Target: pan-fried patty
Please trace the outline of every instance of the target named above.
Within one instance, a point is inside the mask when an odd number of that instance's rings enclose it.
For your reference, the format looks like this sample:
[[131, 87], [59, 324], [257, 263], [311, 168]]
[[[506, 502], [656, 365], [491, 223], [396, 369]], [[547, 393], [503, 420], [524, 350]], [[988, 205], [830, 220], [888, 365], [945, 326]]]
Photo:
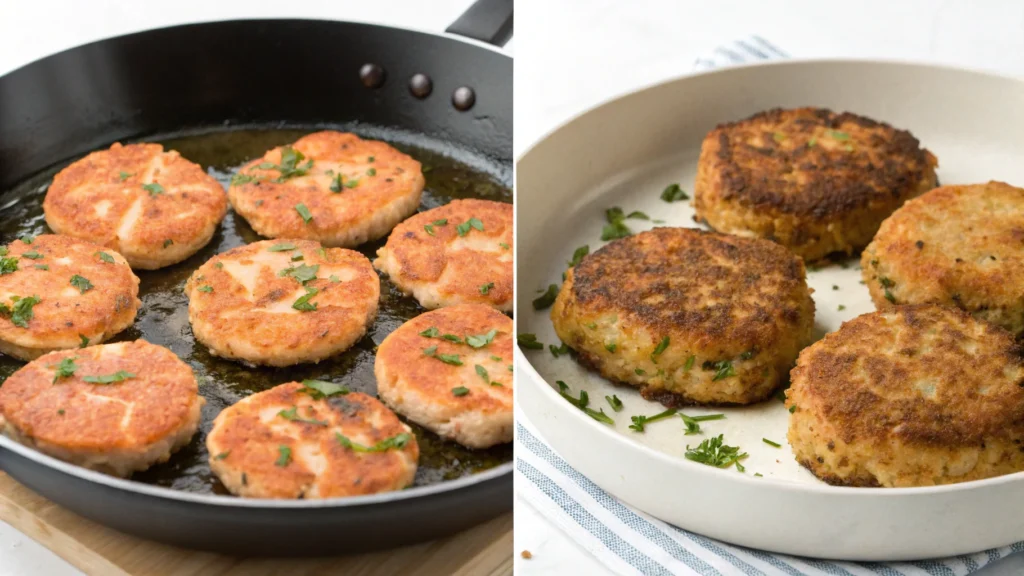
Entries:
[[884, 219], [906, 201], [935, 187], [937, 161], [910, 133], [861, 116], [815, 108], [789, 110], [773, 109], [740, 121], [719, 125], [705, 137], [700, 155], [694, 201], [697, 217], [719, 232], [772, 239], [810, 262], [834, 252], [851, 253], [867, 245]]
[[49, 353], [27, 364], [8, 378], [0, 389], [0, 427], [5, 435], [23, 444], [70, 463], [118, 476], [126, 476], [168, 459], [172, 453], [189, 443], [198, 428], [201, 408], [205, 401], [198, 393], [198, 385], [190, 367], [165, 348], [138, 340]]
[[120, 252], [134, 268], [148, 270], [160, 268], [185, 260], [208, 243], [227, 210], [227, 198], [221, 185], [198, 165], [183, 158], [175, 151], [165, 151], [160, 144], [132, 144], [124, 146], [115, 142], [110, 149], [94, 152], [70, 165], [57, 174], [47, 192], [43, 205], [47, 224], [55, 232], [80, 238]]
[[378, 250], [374, 266], [386, 274], [403, 292], [413, 295], [424, 307], [432, 309], [459, 304], [483, 303], [505, 312], [512, 311], [513, 295], [513, 208], [511, 204], [475, 199], [463, 199], [417, 214], [397, 226], [384, 246]]
[[196, 339], [206, 345], [214, 355], [263, 365], [280, 366], [319, 361], [349, 348], [364, 335], [376, 317], [380, 291], [380, 282], [368, 259], [358, 252], [340, 248], [325, 248], [310, 240], [268, 240], [245, 245], [216, 256], [197, 269], [187, 281], [185, 291], [189, 298], [189, 317]]
[[659, 228], [609, 243], [569, 270], [550, 314], [560, 340], [578, 352], [578, 358], [612, 381], [639, 387], [643, 396], [671, 407], [689, 404], [748, 404], [765, 399], [784, 380], [801, 347], [810, 341], [815, 307], [806, 284], [803, 262], [776, 244], [761, 239], [732, 236], [686, 228]]
[[206, 440], [210, 467], [229, 491], [240, 496], [258, 498], [325, 498], [363, 495], [403, 489], [413, 483], [419, 455], [418, 443], [410, 428], [400, 421], [395, 414], [373, 397], [360, 393], [350, 393], [341, 386], [324, 382], [306, 381], [286, 383], [248, 397], [225, 409], [218, 415]]
[[878, 309], [887, 309], [899, 304], [935, 303], [959, 308], [1002, 327], [1018, 336], [1024, 333], [1024, 190], [1001, 182], [990, 182], [986, 184], [942, 186], [906, 203], [884, 221], [876, 237], [862, 253], [862, 274]]
[[417, 209], [425, 182], [419, 162], [383, 142], [362, 139], [354, 134], [324, 131], [304, 136], [291, 145], [272, 149], [261, 158], [247, 164], [233, 177], [228, 193], [232, 205], [260, 235], [272, 238], [301, 238], [319, 241], [325, 246], [352, 247], [384, 237], [397, 224]]
[[453, 306], [425, 313], [410, 320], [388, 335], [379, 346], [375, 362], [378, 393], [383, 401], [404, 416], [444, 437], [471, 448], [483, 448], [512, 441], [513, 430], [512, 319], [488, 306], [472, 304]]
[[914, 305], [866, 314], [844, 323], [842, 327], [803, 351], [793, 372], [787, 403], [791, 410], [788, 438], [797, 460], [825, 482], [838, 485], [898, 487], [937, 485], [980, 479], [1024, 470], [1024, 352], [1008, 332], [956, 309], [934, 305]]
[[53, 350], [76, 348], [103, 342], [131, 325], [141, 304], [138, 295], [139, 280], [133, 273], [125, 259], [116, 252], [91, 243], [60, 235], [41, 235], [35, 238], [25, 237], [0, 248], [0, 352], [24, 360], [30, 360]]

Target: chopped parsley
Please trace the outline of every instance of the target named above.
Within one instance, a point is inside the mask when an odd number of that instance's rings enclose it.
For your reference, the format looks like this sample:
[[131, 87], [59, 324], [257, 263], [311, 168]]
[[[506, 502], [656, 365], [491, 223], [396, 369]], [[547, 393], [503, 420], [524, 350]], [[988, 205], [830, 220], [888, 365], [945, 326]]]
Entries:
[[892, 293], [889, 289], [890, 288], [884, 288], [884, 296], [890, 303], [895, 304], [897, 303], [895, 296]]
[[777, 448], [781, 448], [781, 444], [777, 443], [766, 438], [762, 438], [762, 441], [767, 444], [773, 447]]
[[433, 346], [423, 350], [424, 355], [440, 360], [442, 362], [450, 365], [459, 366], [464, 365], [460, 358], [460, 355], [456, 354], [437, 354], [437, 346]]
[[215, 458], [217, 460], [222, 460], [229, 456], [231, 450], [227, 450], [216, 455]]
[[839, 311], [844, 311], [846, 308], [846, 306], [841, 304], [837, 307], [838, 312]]
[[301, 202], [295, 205], [295, 209], [302, 219], [307, 225], [313, 218], [311, 212], [305, 204]]
[[475, 370], [478, 376], [479, 376], [483, 379], [485, 383], [490, 383], [489, 375], [485, 367], [478, 364], [475, 366]]
[[605, 396], [606, 400], [615, 412], [621, 411], [623, 408], [623, 404], [621, 400], [615, 395], [610, 396]]
[[198, 288], [198, 291], [206, 293], [211, 293], [214, 291], [213, 290], [212, 286], [207, 285], [203, 285]]
[[449, 220], [446, 219], [438, 219], [424, 226], [424, 229], [429, 236], [435, 236], [434, 227], [446, 226]]
[[484, 334], [478, 335], [466, 335], [465, 339], [465, 343], [470, 346], [477, 349], [482, 348], [491, 343], [498, 332], [495, 328]]
[[646, 213], [639, 211], [634, 211], [625, 216], [628, 219], [633, 219], [650, 220], [650, 217]]
[[160, 194], [164, 194], [165, 192], [164, 188], [158, 183], [151, 183], [142, 185], [142, 188], [146, 190], [152, 198]]
[[348, 388], [342, 385], [325, 381], [310, 379], [302, 380], [303, 389], [298, 392], [309, 394], [314, 399], [320, 399], [336, 395], [344, 395], [350, 392]]
[[278, 449], [279, 453], [279, 457], [274, 464], [280, 467], [285, 467], [291, 462], [292, 456], [292, 452], [290, 447], [285, 445], [279, 445]]
[[6, 256], [9, 252], [9, 250], [7, 246], [0, 245], [0, 256]]
[[7, 257], [3, 258], [0, 258], [0, 275], [10, 274], [16, 272], [18, 269], [18, 262], [17, 258]]
[[336, 275], [333, 275], [333, 274], [329, 277], [329, 281], [333, 283], [338, 283], [342, 280]]
[[702, 364], [702, 368], [705, 370], [713, 370], [717, 372], [712, 379], [712, 381], [717, 381], [728, 377], [735, 376], [735, 372], [731, 361], [727, 360], [724, 360], [716, 362], [707, 361]]
[[80, 339], [80, 343], [79, 348], [83, 348], [87, 347], [90, 341], [90, 339], [84, 335], [79, 334]]
[[693, 449], [688, 444], [685, 455], [687, 459], [707, 465], [722, 468], [726, 468], [736, 462], [737, 468], [742, 473], [743, 469], [738, 461], [748, 456], [746, 452], [741, 453], [738, 447], [725, 445], [723, 441], [723, 435], [718, 435], [717, 437], [706, 439]]
[[25, 258], [36, 260], [37, 259], [42, 259], [44, 256], [33, 249], [32, 251], [24, 252], [21, 256]]
[[116, 262], [113, 257], [109, 254], [105, 252], [99, 251], [94, 254], [99, 257], [101, 261], [112, 264]]
[[306, 419], [299, 416], [297, 406], [291, 406], [293, 407], [287, 410], [282, 410], [278, 412], [278, 416], [290, 421], [322, 426], [328, 426], [328, 422], [314, 419]]
[[24, 328], [28, 328], [28, 323], [33, 317], [33, 307], [41, 301], [38, 296], [34, 295], [29, 297], [10, 296], [10, 300], [14, 303], [9, 307], [4, 304], [0, 304], [0, 316], [8, 317], [14, 325]]
[[828, 133], [830, 137], [836, 140], [845, 141], [850, 139], [850, 135], [846, 132], [835, 130], [830, 130]]
[[301, 162], [306, 159], [305, 155], [290, 146], [285, 146], [282, 150], [280, 163], [276, 165], [270, 162], [263, 162], [256, 167], [263, 170], [272, 169], [276, 170], [281, 174], [273, 181], [279, 183], [295, 177], [305, 176], [312, 167], [314, 162], [313, 159], [309, 159], [304, 163]]
[[20, 239], [24, 244], [32, 244], [35, 238], [34, 236], [30, 235], [24, 235], [20, 237]]
[[632, 231], [624, 222], [626, 217], [622, 209], [618, 207], [612, 207], [606, 211], [606, 218], [608, 223], [602, 228], [601, 240], [605, 241], [623, 238], [632, 235]]
[[61, 378], [67, 378], [72, 376], [78, 368], [74, 361], [77, 357], [72, 357], [68, 358], [64, 358], [57, 364], [48, 367], [55, 369], [55, 375], [52, 382], [55, 383]]
[[543, 310], [551, 307], [555, 301], [559, 291], [559, 287], [552, 283], [547, 289], [544, 294], [533, 300], [532, 304], [535, 310]]
[[690, 198], [686, 192], [682, 189], [678, 183], [672, 183], [663, 190], [660, 197], [663, 201], [671, 203], [676, 201], [687, 200]]
[[383, 452], [393, 448], [401, 449], [405, 447], [412, 438], [411, 434], [407, 433], [401, 433], [381, 441], [372, 446], [368, 447], [354, 442], [340, 433], [335, 434], [336, 439], [343, 447], [351, 449], [357, 452]]
[[581, 262], [583, 258], [589, 254], [589, 245], [585, 245], [577, 248], [574, 252], [572, 258], [568, 263], [568, 267], [575, 267]]
[[552, 355], [556, 358], [560, 357], [561, 355], [565, 355], [569, 354], [570, 350], [567, 344], [563, 343], [559, 348], [553, 345], [549, 345], [549, 349]]
[[672, 417], [677, 413], [677, 409], [668, 409], [660, 413], [652, 416], [639, 415], [631, 417], [632, 424], [628, 427], [631, 429], [638, 432], [645, 432], [645, 424]]
[[439, 336], [439, 332], [437, 328], [432, 326], [427, 329], [419, 333], [420, 336], [431, 338]]
[[166, 248], [174, 244], [173, 240], [171, 239], [165, 239], [163, 243], [163, 248]]
[[372, 163], [375, 161], [375, 157], [374, 156], [370, 156], [367, 158], [367, 162]]
[[457, 226], [456, 231], [460, 237], [464, 237], [469, 233], [471, 228], [475, 228], [479, 231], [484, 231], [484, 225], [477, 217], [472, 217], [465, 222]]
[[613, 353], [615, 352], [617, 348], [617, 344], [615, 342], [605, 343], [605, 349], [610, 352]]
[[306, 294], [297, 299], [293, 304], [291, 308], [305, 312], [314, 311], [318, 308], [316, 303], [311, 303], [310, 300], [319, 292], [316, 288], [307, 286], [305, 288]]
[[87, 376], [83, 377], [83, 381], [90, 383], [105, 384], [110, 384], [123, 381], [127, 379], [135, 378], [136, 374], [122, 370], [112, 374], [104, 375]]
[[223, 269], [223, 264], [222, 262], [218, 262], [216, 263], [215, 264], [215, 268], [218, 269]]
[[667, 348], [669, 346], [670, 340], [669, 336], [665, 336], [659, 343], [651, 354], [651, 359], [653, 363], [657, 364], [657, 357], [661, 355]]
[[797, 407], [794, 403], [788, 410], [790, 413], [794, 413], [796, 411]]
[[295, 244], [290, 242], [285, 242], [276, 244], [268, 248], [268, 251], [273, 252], [277, 252], [293, 250], [297, 248]]
[[338, 193], [342, 192], [344, 188], [343, 177], [341, 173], [334, 174], [334, 176], [329, 187], [332, 192]]
[[76, 274], [71, 277], [70, 281], [70, 285], [80, 290], [80, 293], [83, 294], [90, 290], [94, 287], [91, 282], [87, 279], [81, 276]]
[[124, 171], [120, 171], [119, 174], [119, 180], [123, 182], [133, 175], [132, 174]]
[[457, 397], [468, 395], [471, 391], [469, 389], [463, 386], [459, 386], [461, 387], [452, 388], [452, 394]]
[[366, 175], [371, 177], [376, 175], [376, 173], [377, 173], [375, 168], [371, 168], [366, 171]]
[[581, 390], [578, 398], [568, 394], [569, 386], [559, 379], [556, 383], [559, 388], [559, 394], [571, 404], [575, 406], [594, 419], [605, 424], [614, 425], [614, 421], [600, 409], [596, 411], [592, 409], [588, 408], [589, 402], [589, 398], [588, 394], [585, 390]]
[[684, 364], [684, 370], [688, 371], [691, 370], [694, 364], [696, 359], [695, 355], [690, 355], [687, 359]]
[[538, 341], [535, 334], [527, 333], [519, 333], [517, 336], [517, 343], [521, 348], [531, 350], [541, 350], [544, 348], [544, 344]]
[[480, 294], [485, 295], [487, 295], [492, 288], [494, 287], [494, 282], [490, 282], [488, 283], [480, 286], [479, 289]]
[[498, 244], [500, 245], [499, 246], [506, 250], [508, 250], [510, 249], [510, 245], [506, 243], [502, 242]]
[[317, 278], [317, 275], [320, 265], [309, 266], [304, 264], [297, 267], [293, 266], [284, 269], [279, 272], [277, 276], [284, 277], [290, 277], [304, 285], [309, 282]]
[[247, 184], [259, 180], [259, 176], [251, 174], [244, 174], [240, 172], [233, 175], [230, 181], [230, 186], [239, 186]]
[[699, 423], [703, 421], [719, 420], [725, 418], [725, 414], [716, 414], [700, 416], [689, 416], [680, 412], [680, 415], [686, 427], [685, 435], [698, 434], [702, 432]]

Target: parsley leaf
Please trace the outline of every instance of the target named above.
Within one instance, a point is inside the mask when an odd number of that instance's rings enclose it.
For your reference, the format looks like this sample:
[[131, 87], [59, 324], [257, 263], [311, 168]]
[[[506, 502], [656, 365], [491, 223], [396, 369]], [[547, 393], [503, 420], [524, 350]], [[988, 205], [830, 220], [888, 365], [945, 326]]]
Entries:
[[412, 438], [411, 434], [407, 433], [401, 433], [381, 441], [372, 446], [368, 447], [354, 442], [345, 436], [336, 432], [335, 436], [338, 443], [345, 447], [357, 452], [383, 452], [393, 448], [400, 449], [404, 448]]
[[554, 284], [550, 284], [545, 293], [532, 301], [534, 310], [543, 310], [551, 307], [555, 301], [559, 291], [559, 287]]
[[36, 251], [34, 250], [22, 253], [22, 257], [35, 260], [44, 258], [44, 256]]
[[493, 282], [489, 282], [489, 283], [479, 286], [479, 290], [482, 295], [487, 295], [492, 288], [494, 287], [494, 283]]
[[623, 404], [621, 400], [615, 395], [610, 396], [605, 396], [606, 400], [612, 408], [616, 412], [623, 410]]
[[660, 197], [663, 201], [671, 203], [676, 201], [687, 200], [690, 198], [686, 192], [682, 189], [678, 183], [673, 183], [666, 187], [661, 194]]
[[313, 218], [312, 214], [308, 208], [305, 204], [301, 202], [295, 205], [295, 209], [306, 224], [308, 224]]
[[296, 244], [289, 242], [284, 242], [273, 245], [267, 249], [271, 252], [276, 252], [287, 251], [296, 249]]
[[90, 339], [86, 336], [79, 334], [80, 339], [80, 343], [79, 348], [83, 348], [87, 347], [90, 341]]
[[657, 364], [657, 357], [661, 355], [667, 348], [669, 346], [670, 340], [669, 336], [665, 336], [659, 343], [656, 347], [651, 354], [651, 359], [653, 363]]
[[581, 262], [583, 258], [589, 254], [589, 245], [585, 245], [577, 248], [574, 252], [572, 258], [568, 263], [569, 267], [575, 267]]
[[314, 419], [306, 419], [299, 416], [297, 406], [291, 406], [293, 407], [287, 410], [282, 410], [278, 412], [278, 416], [290, 421], [322, 426], [328, 426], [328, 422]]
[[716, 362], [707, 361], [702, 364], [702, 368], [705, 370], [714, 370], [717, 372], [712, 379], [712, 381], [717, 381], [728, 377], [735, 376], [735, 372], [731, 361], [727, 360], [724, 360]]
[[476, 373], [486, 382], [484, 383], [489, 383], [490, 381], [489, 375], [485, 367], [478, 364], [474, 366]]
[[435, 236], [434, 227], [446, 226], [448, 222], [447, 219], [438, 219], [424, 226], [425, 231], [428, 235]]
[[350, 392], [348, 388], [342, 385], [325, 381], [310, 379], [306, 379], [301, 382], [304, 388], [298, 392], [309, 394], [313, 399], [319, 399], [328, 397], [339, 394], [344, 395]]
[[104, 375], [87, 376], [83, 377], [83, 381], [90, 383], [105, 384], [110, 384], [123, 381], [127, 379], [134, 378], [137, 376], [133, 373], [122, 370], [112, 374]]
[[61, 360], [59, 364], [51, 365], [48, 367], [56, 370], [52, 383], [56, 383], [61, 378], [71, 377], [78, 368], [74, 361], [77, 357], [69, 357]]
[[119, 175], [119, 180], [123, 182], [133, 175], [131, 174], [120, 170]]
[[291, 277], [297, 281], [304, 285], [310, 281], [316, 279], [320, 265], [309, 266], [304, 264], [297, 267], [293, 266], [282, 270], [277, 274], [281, 277]]
[[99, 251], [95, 253], [103, 262], [114, 264], [116, 260], [109, 254], [105, 252]]
[[165, 192], [164, 188], [158, 183], [151, 183], [142, 185], [142, 188], [146, 190], [152, 198], [160, 194], [164, 194]]
[[94, 287], [91, 282], [87, 279], [77, 274], [72, 276], [70, 280], [70, 284], [74, 287], [79, 289], [81, 294], [83, 294], [90, 290]]
[[310, 311], [315, 311], [317, 308], [317, 304], [309, 302], [318, 292], [317, 288], [305, 286], [306, 294], [295, 301], [292, 306], [294, 309], [307, 312]]
[[452, 388], [452, 394], [457, 397], [468, 395], [471, 391], [469, 389], [463, 386]]
[[0, 259], [0, 275], [10, 274], [18, 270], [18, 262], [17, 258], [9, 257]]
[[640, 415], [631, 417], [632, 424], [628, 427], [632, 430], [639, 432], [644, 432], [646, 424], [671, 417], [677, 413], [677, 409], [669, 409], [652, 416], [646, 416]]
[[462, 366], [463, 364], [458, 354], [437, 354], [437, 345], [423, 350], [424, 354], [439, 360], [444, 363], [456, 366]]
[[605, 424], [614, 425], [613, 419], [611, 418], [600, 409], [596, 411], [587, 407], [589, 404], [589, 398], [588, 394], [585, 390], [581, 390], [578, 399], [568, 393], [569, 387], [563, 381], [559, 380], [555, 382], [559, 388], [559, 394], [571, 404], [575, 406], [594, 419]]
[[278, 449], [279, 453], [279, 458], [275, 461], [275, 465], [281, 467], [285, 467], [291, 462], [292, 456], [292, 452], [290, 447], [283, 445], [279, 445]]
[[725, 414], [716, 414], [700, 416], [689, 416], [680, 412], [680, 415], [686, 427], [685, 435], [689, 435], [701, 433], [699, 422], [724, 419], [725, 418]]
[[517, 336], [517, 343], [521, 348], [531, 350], [540, 350], [544, 349], [544, 344], [538, 341], [535, 334], [527, 333], [519, 333]]
[[601, 236], [601, 240], [605, 241], [623, 238], [632, 235], [633, 232], [624, 224], [625, 215], [621, 208], [617, 207], [613, 207], [605, 211], [608, 224], [603, 227]]
[[462, 237], [466, 236], [472, 227], [479, 231], [484, 231], [484, 226], [481, 220], [475, 217], [472, 217], [463, 223], [458, 225], [456, 230], [458, 235]]
[[495, 328], [484, 334], [478, 335], [466, 335], [465, 339], [465, 343], [473, 348], [479, 349], [484, 347], [491, 343], [498, 332]]
[[[748, 456], [747, 452], [741, 453], [738, 447], [725, 445], [723, 441], [723, 434], [716, 437], [707, 439], [695, 448], [691, 448], [688, 444], [685, 456], [687, 459], [707, 465], [721, 468], [725, 468]], [[743, 471], [738, 465], [737, 470]]]
[[41, 301], [38, 296], [34, 296], [27, 297], [11, 296], [10, 300], [15, 304], [9, 307], [0, 303], [0, 316], [4, 316], [8, 317], [14, 325], [24, 328], [28, 328], [28, 322], [34, 317], [33, 312], [33, 307]]

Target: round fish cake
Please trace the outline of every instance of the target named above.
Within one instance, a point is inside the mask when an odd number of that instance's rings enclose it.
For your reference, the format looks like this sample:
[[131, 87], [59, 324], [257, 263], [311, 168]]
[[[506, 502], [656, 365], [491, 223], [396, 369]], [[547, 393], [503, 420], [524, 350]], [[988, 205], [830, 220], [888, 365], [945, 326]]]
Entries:
[[226, 214], [227, 198], [221, 185], [198, 165], [183, 158], [175, 151], [165, 151], [161, 145], [151, 143], [123, 145], [115, 143], [110, 149], [94, 152], [57, 173], [47, 192], [43, 205], [47, 224], [55, 232], [90, 241], [121, 253], [133, 268], [149, 270], [165, 267], [182, 261], [194, 254], [209, 242], [217, 226]]
[[511, 312], [513, 304], [513, 205], [505, 203], [465, 198], [418, 214], [396, 226], [384, 247], [378, 249], [374, 267], [388, 275], [393, 283], [406, 294], [411, 294], [422, 306], [431, 309], [460, 304], [486, 304], [504, 312]]
[[186, 283], [185, 292], [189, 298], [189, 317], [195, 337], [217, 356], [273, 366], [284, 366], [307, 362], [316, 362], [346, 350], [363, 336], [376, 317], [380, 292], [380, 282], [368, 259], [358, 252], [339, 248], [325, 249], [315, 242], [306, 240], [257, 241], [215, 256], [195, 271]]
[[362, 139], [354, 134], [324, 131], [304, 136], [291, 145], [272, 149], [261, 158], [247, 164], [232, 178], [228, 193], [233, 208], [244, 217], [256, 232], [268, 238], [299, 238], [315, 240], [326, 246], [352, 247], [384, 237], [397, 224], [417, 209], [425, 182], [419, 162], [383, 142]]
[[675, 407], [691, 404], [750, 404], [767, 398], [786, 378], [800, 349], [811, 341], [814, 312], [803, 261], [773, 242], [683, 228], [659, 228], [609, 243], [569, 270], [550, 314], [560, 340], [578, 352], [578, 359], [614, 382], [638, 387], [645, 398]]
[[168, 460], [171, 454], [189, 443], [199, 425], [201, 408], [206, 401], [198, 393], [198, 385], [191, 369], [168, 349], [140, 340], [49, 353], [27, 364], [8, 378], [0, 389], [0, 428], [6, 436], [49, 455], [83, 467], [122, 477]]
[[852, 253], [868, 244], [883, 220], [906, 201], [935, 187], [937, 159], [908, 132], [861, 116], [815, 108], [768, 110], [741, 121], [719, 125], [705, 137], [699, 159], [694, 202], [697, 217], [719, 232], [774, 240], [810, 262], [836, 252]]
[[935, 303], [960, 308], [977, 317], [994, 323], [1019, 336], [1024, 333], [1024, 190], [1001, 182], [983, 184], [940, 187], [908, 202], [884, 221], [878, 233], [861, 255], [862, 274], [874, 302], [879, 309], [887, 309], [899, 304]]
[[27, 237], [0, 247], [0, 352], [24, 360], [31, 360], [51, 351], [99, 344], [132, 325], [141, 302], [138, 298], [139, 280], [133, 273], [125, 259], [115, 251], [66, 236], [54, 235], [41, 235], [33, 238]]
[[819, 478], [834, 485], [898, 487], [939, 485], [980, 479], [1024, 470], [1024, 352], [1008, 332], [956, 309], [934, 305], [912, 305], [866, 314], [844, 323], [841, 328], [801, 352], [787, 395], [790, 418], [788, 438], [797, 460]]
[[453, 306], [425, 313], [405, 323], [385, 338], [378, 348], [374, 369], [380, 398], [400, 414], [445, 438], [450, 439], [470, 448], [484, 448], [513, 441], [512, 319], [488, 306], [471, 304]]
[[307, 380], [302, 383], [290, 382], [250, 396], [223, 410], [216, 418], [206, 440], [210, 467], [229, 491], [239, 496], [258, 498], [326, 498], [364, 495], [403, 489], [413, 483], [420, 450], [411, 429], [378, 400], [365, 394], [348, 392], [344, 387], [333, 383]]

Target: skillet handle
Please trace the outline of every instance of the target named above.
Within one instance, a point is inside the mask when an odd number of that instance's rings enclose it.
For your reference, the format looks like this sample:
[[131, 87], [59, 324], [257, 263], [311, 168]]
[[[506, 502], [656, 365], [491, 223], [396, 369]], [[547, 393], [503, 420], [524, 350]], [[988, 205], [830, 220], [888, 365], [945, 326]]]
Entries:
[[446, 32], [456, 34], [478, 40], [497, 46], [504, 46], [512, 36], [514, 0], [476, 0], [458, 19], [447, 28]]

